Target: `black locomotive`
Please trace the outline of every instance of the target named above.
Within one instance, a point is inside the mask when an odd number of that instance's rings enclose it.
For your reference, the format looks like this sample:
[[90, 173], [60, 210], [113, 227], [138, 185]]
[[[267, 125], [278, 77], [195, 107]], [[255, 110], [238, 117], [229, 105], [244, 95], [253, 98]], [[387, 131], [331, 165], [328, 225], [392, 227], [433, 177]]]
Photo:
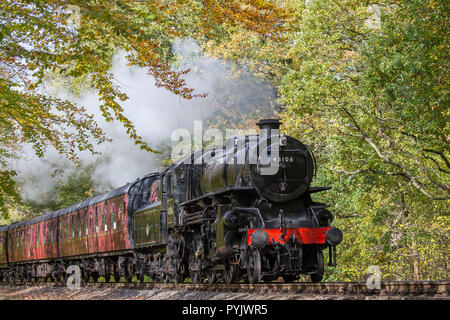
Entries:
[[[314, 202], [311, 198], [311, 193], [328, 190], [328, 187], [310, 187], [316, 168], [315, 159], [309, 147], [292, 137], [277, 134], [280, 122], [275, 119], [265, 119], [258, 123], [261, 131], [269, 132], [265, 135], [239, 136], [227, 142], [227, 147], [220, 150], [212, 149], [192, 154], [169, 167], [162, 175], [162, 210], [173, 210], [175, 219], [170, 234], [168, 254], [171, 258], [179, 281], [188, 276], [195, 282], [207, 278], [212, 284], [220, 273], [226, 282], [231, 283], [246, 277], [251, 284], [261, 280], [270, 281], [282, 276], [285, 281], [293, 281], [301, 274], [309, 274], [313, 282], [322, 280], [324, 269], [323, 249], [329, 247], [329, 265], [336, 265], [336, 245], [342, 241], [342, 231], [330, 226], [333, 217], [325, 204]], [[276, 163], [271, 173], [270, 166]]]

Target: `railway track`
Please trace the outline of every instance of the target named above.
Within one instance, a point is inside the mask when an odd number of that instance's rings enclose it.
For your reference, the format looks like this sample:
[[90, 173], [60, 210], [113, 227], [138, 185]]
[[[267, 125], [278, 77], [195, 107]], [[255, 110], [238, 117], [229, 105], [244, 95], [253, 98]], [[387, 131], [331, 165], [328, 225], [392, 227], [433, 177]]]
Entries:
[[[244, 283], [230, 284], [199, 284], [185, 283], [181, 284], [165, 283], [86, 283], [81, 285], [81, 289], [115, 289], [158, 290], [185, 291], [200, 291], [222, 293], [238, 293], [245, 292], [257, 294], [272, 294], [276, 293], [285, 294], [297, 294], [315, 296], [319, 295], [346, 296], [356, 296], [360, 297], [369, 296], [376, 296], [388, 298], [391, 297], [416, 297], [449, 299], [450, 285], [450, 280], [443, 280], [441, 281], [382, 281], [379, 289], [370, 289], [365, 282], [337, 282], [305, 283], [301, 282], [293, 283], [262, 283], [253, 285]], [[2, 283], [1, 286], [21, 286], [50, 287], [66, 287], [62, 284], [48, 283], [14, 284], [8, 284]]]

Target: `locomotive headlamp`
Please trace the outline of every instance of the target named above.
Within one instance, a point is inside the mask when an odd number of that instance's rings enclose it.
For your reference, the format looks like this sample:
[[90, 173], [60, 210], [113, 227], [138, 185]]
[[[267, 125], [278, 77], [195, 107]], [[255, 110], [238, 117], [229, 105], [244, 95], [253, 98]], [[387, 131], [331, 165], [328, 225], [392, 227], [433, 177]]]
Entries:
[[267, 245], [268, 241], [269, 241], [269, 237], [266, 231], [262, 230], [256, 230], [251, 236], [252, 241], [251, 244], [259, 248], [262, 248]]
[[337, 228], [333, 227], [327, 231], [326, 234], [326, 241], [329, 245], [334, 246], [338, 245], [343, 239], [343, 234], [341, 230]]
[[287, 139], [287, 137], [283, 134], [281, 134], [280, 137], [280, 145], [282, 146], [286, 146], [288, 142]]

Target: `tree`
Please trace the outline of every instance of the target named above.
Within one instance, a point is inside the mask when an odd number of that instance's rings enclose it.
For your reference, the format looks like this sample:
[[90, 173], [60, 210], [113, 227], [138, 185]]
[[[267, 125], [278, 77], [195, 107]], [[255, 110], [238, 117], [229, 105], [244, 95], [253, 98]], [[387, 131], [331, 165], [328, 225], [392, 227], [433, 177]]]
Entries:
[[[14, 190], [13, 171], [6, 171], [8, 159], [18, 156], [18, 148], [25, 143], [31, 143], [36, 153], [42, 157], [48, 146], [53, 146], [60, 153], [76, 161], [78, 151], [87, 150], [95, 153], [95, 145], [108, 139], [86, 110], [69, 102], [51, 97], [46, 92], [45, 87], [48, 83], [48, 76], [52, 73], [58, 73], [75, 81], [88, 82], [97, 93], [102, 103], [100, 107], [102, 114], [107, 121], [116, 120], [122, 122], [130, 138], [145, 151], [156, 152], [136, 131], [133, 125], [124, 115], [121, 103], [127, 99], [110, 72], [111, 58], [118, 49], [126, 50], [129, 64], [146, 68], [157, 84], [186, 99], [204, 96], [185, 85], [183, 77], [189, 70], [173, 71], [170, 66], [171, 58], [170, 48], [172, 39], [195, 33], [198, 37], [213, 36], [225, 25], [238, 25], [264, 35], [280, 28], [284, 11], [269, 1], [254, 0], [221, 2], [186, 0], [176, 2], [163, 0], [147, 1], [118, 0], [114, 1], [55, 0], [41, 1], [20, 0], [16, 1], [1, 1], [0, 7], [0, 126], [2, 143], [0, 149], [0, 161], [2, 165], [1, 186], [2, 198], [7, 195], [18, 196]], [[4, 216], [6, 212], [3, 200], [0, 204], [0, 210]]]

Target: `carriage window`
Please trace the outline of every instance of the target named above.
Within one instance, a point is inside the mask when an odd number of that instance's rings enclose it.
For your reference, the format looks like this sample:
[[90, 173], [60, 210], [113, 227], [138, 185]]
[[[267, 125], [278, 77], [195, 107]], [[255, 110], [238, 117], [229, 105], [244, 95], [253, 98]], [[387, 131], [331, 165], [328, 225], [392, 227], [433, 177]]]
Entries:
[[108, 231], [107, 218], [107, 205], [106, 201], [103, 205], [102, 222], [102, 226], [103, 226], [102, 230], [105, 232]]
[[121, 208], [120, 204], [118, 204], [119, 209], [118, 214], [118, 224], [121, 225], [122, 219], [122, 206]]
[[72, 240], [74, 237], [75, 239], [75, 232], [77, 225], [76, 227], [75, 214], [72, 214], [72, 216], [71, 220], [72, 220], [70, 224], [70, 232]]
[[116, 213], [115, 202], [112, 202], [111, 205], [111, 227], [114, 231], [117, 227], [116, 216]]
[[70, 216], [66, 216], [64, 230], [64, 239], [68, 240], [69, 238], [70, 240]]
[[67, 235], [68, 231], [67, 233], [68, 223], [68, 217], [66, 216], [62, 218], [62, 227], [61, 231], [62, 233], [62, 237], [65, 241], [67, 239]]
[[116, 217], [116, 213], [117, 212], [113, 211], [111, 213], [111, 229], [114, 230], [117, 228]]
[[123, 202], [123, 214], [122, 216], [123, 222], [124, 225], [126, 221], [127, 212], [126, 209], [126, 203], [124, 199]]
[[70, 229], [70, 216], [66, 216], [65, 218], [64, 216], [64, 229], [63, 231], [64, 235], [64, 239], [69, 239], [70, 232], [69, 227]]
[[27, 231], [27, 247], [29, 248], [31, 245], [31, 236], [29, 228]]
[[39, 239], [41, 239], [40, 232], [40, 225], [38, 225], [37, 228], [37, 244], [39, 245], [41, 244], [41, 240]]
[[81, 237], [82, 223], [82, 219], [81, 214], [79, 211], [77, 214], [77, 225], [78, 237]]
[[98, 223], [99, 225], [98, 212], [98, 207], [95, 207], [94, 223], [94, 232], [97, 233], [98, 233], [98, 227], [99, 229]]
[[71, 233], [71, 237], [72, 239], [75, 238], [76, 223], [75, 219], [75, 215], [73, 214], [71, 217], [71, 223], [70, 227]]
[[89, 235], [88, 234], [89, 223], [88, 225], [89, 214], [87, 208], [85, 211], [84, 220], [85, 231], [85, 235]]
[[54, 237], [53, 223], [50, 223], [50, 226], [49, 226], [51, 230], [50, 231], [50, 243], [53, 243], [54, 241], [53, 235]]
[[93, 207], [91, 211], [90, 209], [89, 216], [89, 233], [94, 233], [95, 229], [94, 222], [94, 216]]

